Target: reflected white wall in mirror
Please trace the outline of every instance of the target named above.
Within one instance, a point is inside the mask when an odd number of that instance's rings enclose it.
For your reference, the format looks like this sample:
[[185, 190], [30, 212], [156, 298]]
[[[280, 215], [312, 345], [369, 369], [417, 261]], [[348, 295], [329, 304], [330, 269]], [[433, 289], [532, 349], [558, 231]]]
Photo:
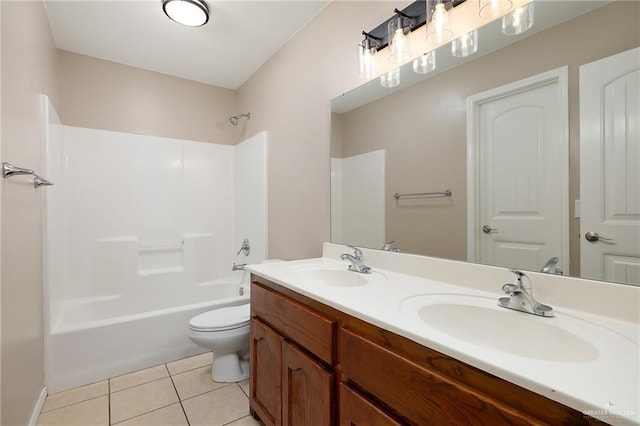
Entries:
[[331, 158], [332, 219], [336, 225], [332, 227], [332, 241], [340, 243], [366, 247], [375, 247], [379, 248], [384, 245], [385, 231], [385, 153], [383, 149], [374, 152], [343, 158]]

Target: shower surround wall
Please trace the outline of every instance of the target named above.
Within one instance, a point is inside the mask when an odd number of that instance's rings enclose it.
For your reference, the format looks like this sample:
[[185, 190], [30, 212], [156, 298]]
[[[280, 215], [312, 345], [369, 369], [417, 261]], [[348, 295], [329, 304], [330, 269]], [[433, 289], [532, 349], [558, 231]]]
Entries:
[[331, 242], [367, 247], [376, 247], [381, 248], [390, 238], [385, 233], [385, 150], [379, 150], [343, 158], [331, 158]]
[[[187, 337], [188, 319], [215, 306], [243, 303], [249, 296], [238, 294], [248, 277], [243, 271], [231, 272], [232, 263], [256, 263], [266, 258], [265, 154], [266, 150], [266, 131], [235, 146], [213, 144], [66, 126], [60, 124], [51, 108], [47, 140], [47, 176], [56, 184], [46, 192], [45, 259], [46, 383], [50, 393], [201, 352]], [[252, 250], [249, 257], [235, 255], [245, 237], [251, 241]]]

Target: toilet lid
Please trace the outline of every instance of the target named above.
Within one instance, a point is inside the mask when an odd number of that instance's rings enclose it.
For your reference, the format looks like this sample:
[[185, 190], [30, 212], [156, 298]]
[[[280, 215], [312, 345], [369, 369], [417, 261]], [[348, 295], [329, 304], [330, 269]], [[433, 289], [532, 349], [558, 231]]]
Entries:
[[250, 305], [248, 303], [241, 305], [215, 309], [196, 316], [189, 321], [189, 325], [192, 330], [199, 331], [220, 331], [233, 329], [248, 325], [250, 317]]

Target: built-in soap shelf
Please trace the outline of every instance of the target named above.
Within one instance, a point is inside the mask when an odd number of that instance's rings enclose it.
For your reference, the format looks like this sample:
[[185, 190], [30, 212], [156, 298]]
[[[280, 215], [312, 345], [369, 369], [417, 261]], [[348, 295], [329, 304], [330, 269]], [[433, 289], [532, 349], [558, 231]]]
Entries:
[[[212, 255], [214, 248], [212, 244], [213, 234], [209, 233], [186, 233], [177, 235], [175, 239], [159, 240], [140, 240], [138, 236], [132, 235], [99, 238], [95, 241], [100, 244], [101, 257], [106, 258], [114, 257], [136, 269], [137, 275], [143, 277], [173, 273], [180, 273], [184, 272], [187, 264], [191, 265], [194, 261], [200, 266], [202, 262], [206, 262], [207, 257]], [[193, 258], [195, 249], [198, 252], [210, 253], [209, 255]]]
[[155, 251], [180, 250], [182, 250], [184, 245], [184, 241], [170, 241], [148, 242], [138, 242], [138, 252]]
[[145, 276], [170, 273], [184, 272], [184, 240], [176, 241], [138, 241], [138, 275]]

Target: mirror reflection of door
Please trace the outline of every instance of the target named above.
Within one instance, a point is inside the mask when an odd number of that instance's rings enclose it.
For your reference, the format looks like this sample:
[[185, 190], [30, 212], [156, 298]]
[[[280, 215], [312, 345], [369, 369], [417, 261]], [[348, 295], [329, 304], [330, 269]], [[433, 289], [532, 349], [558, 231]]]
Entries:
[[640, 285], [640, 47], [580, 67], [580, 77], [581, 193], [581, 272], [583, 277], [622, 283]]
[[469, 210], [468, 237], [469, 259], [486, 264], [530, 270], [540, 270], [552, 256], [560, 258], [552, 271], [568, 273], [569, 258], [568, 227], [568, 128], [567, 66], [469, 97], [467, 102], [468, 110], [468, 160]]

